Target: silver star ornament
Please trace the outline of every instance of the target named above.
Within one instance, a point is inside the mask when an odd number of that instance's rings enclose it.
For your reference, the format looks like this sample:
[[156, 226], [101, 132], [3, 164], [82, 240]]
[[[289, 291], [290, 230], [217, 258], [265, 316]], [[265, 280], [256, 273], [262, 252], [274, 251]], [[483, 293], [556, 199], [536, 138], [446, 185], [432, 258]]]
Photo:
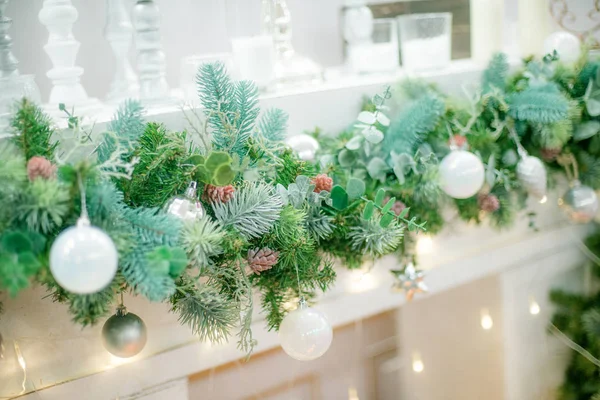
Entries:
[[394, 270], [393, 272], [397, 280], [394, 285], [394, 290], [400, 291], [404, 291], [407, 301], [411, 301], [416, 293], [424, 293], [428, 291], [428, 289], [424, 282], [424, 275], [423, 271], [417, 270], [413, 263], [411, 262], [402, 270]]

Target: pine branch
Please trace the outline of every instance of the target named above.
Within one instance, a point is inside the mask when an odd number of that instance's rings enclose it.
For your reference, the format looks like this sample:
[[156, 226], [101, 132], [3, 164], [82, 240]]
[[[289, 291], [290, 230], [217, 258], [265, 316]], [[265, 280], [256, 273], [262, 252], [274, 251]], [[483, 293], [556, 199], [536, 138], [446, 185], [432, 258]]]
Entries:
[[112, 119], [107, 128], [108, 132], [103, 135], [103, 139], [97, 150], [98, 158], [99, 163], [103, 163], [110, 159], [118, 148], [122, 148], [124, 152], [132, 150], [135, 142], [141, 137], [144, 132], [146, 125], [144, 119], [145, 110], [139, 102], [135, 100], [127, 100], [121, 104]]
[[254, 83], [250, 81], [239, 81], [235, 85], [236, 121], [235, 127], [236, 133], [233, 142], [227, 147], [231, 153], [236, 153], [241, 156], [247, 154], [248, 141], [254, 131], [255, 123], [260, 111], [258, 107], [258, 89]]
[[27, 160], [35, 156], [42, 156], [49, 160], [53, 160], [58, 143], [52, 143], [52, 137], [54, 133], [51, 118], [43, 112], [41, 108], [34, 103], [24, 98], [18, 104], [18, 110], [11, 122], [11, 126], [15, 131], [15, 135], [12, 139], [15, 144], [20, 148]]
[[229, 332], [234, 328], [238, 318], [238, 310], [228, 299], [213, 288], [207, 285], [201, 285], [197, 286], [190, 281], [189, 278], [184, 278], [178, 285], [177, 292], [171, 297], [172, 311], [178, 314], [180, 323], [187, 325], [191, 328], [194, 334], [198, 335], [201, 341], [209, 341], [212, 343], [219, 343], [227, 340], [229, 336]]
[[350, 239], [353, 250], [367, 253], [372, 256], [382, 256], [391, 253], [399, 246], [403, 236], [403, 227], [395, 222], [384, 228], [380, 224], [380, 218], [374, 218], [368, 221], [364, 221], [361, 225], [351, 228], [348, 238]]
[[412, 156], [416, 151], [418, 146], [424, 141], [427, 134], [434, 130], [445, 110], [445, 105], [443, 101], [434, 94], [428, 94], [415, 101], [409, 106], [392, 122], [384, 139], [383, 146], [387, 150], [396, 152], [398, 154], [406, 153]]
[[546, 84], [548, 85], [530, 87], [521, 92], [512, 93], [508, 98], [509, 110], [509, 115], [514, 119], [537, 123], [554, 123], [568, 118], [569, 104], [565, 97], [554, 84]]
[[502, 91], [506, 90], [506, 84], [509, 67], [506, 54], [501, 53], [497, 53], [492, 58], [482, 76], [482, 91], [484, 95], [491, 92], [496, 88]]
[[14, 211], [14, 216], [16, 220], [24, 222], [31, 231], [40, 232], [46, 234], [61, 226], [70, 210], [70, 195], [68, 187], [61, 184], [58, 180], [54, 179], [47, 180], [43, 179], [35, 179], [19, 197], [18, 205]]
[[220, 226], [209, 217], [205, 216], [199, 221], [184, 224], [181, 242], [183, 247], [186, 251], [191, 261], [196, 267], [201, 268], [211, 263], [210, 258], [223, 252], [222, 242], [224, 238], [225, 233]]
[[283, 203], [281, 197], [276, 193], [272, 187], [264, 183], [256, 183], [247, 185], [239, 189], [231, 200], [225, 203], [213, 203], [213, 208], [215, 216], [224, 227], [232, 226], [244, 236], [249, 239], [259, 237], [269, 231], [273, 225], [278, 219]]
[[283, 110], [277, 109], [269, 109], [264, 114], [259, 121], [258, 128], [260, 133], [264, 139], [271, 143], [276, 142], [282, 142], [285, 138], [288, 121], [288, 115]]

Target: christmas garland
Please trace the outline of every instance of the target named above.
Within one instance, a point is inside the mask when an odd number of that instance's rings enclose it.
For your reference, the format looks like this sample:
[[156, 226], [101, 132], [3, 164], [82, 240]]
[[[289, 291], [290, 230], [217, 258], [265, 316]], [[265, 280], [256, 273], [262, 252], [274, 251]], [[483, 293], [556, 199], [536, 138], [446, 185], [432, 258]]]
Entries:
[[[95, 324], [110, 315], [118, 304], [117, 313], [105, 323], [103, 333], [106, 349], [123, 358], [135, 355], [145, 344], [145, 327], [139, 317], [127, 312], [121, 301], [123, 292], [144, 296], [151, 301], [171, 303], [171, 310], [203, 340], [218, 342], [227, 340], [237, 328], [238, 348], [249, 353], [255, 344], [251, 329], [255, 290], [259, 292], [268, 329], [279, 329], [290, 302], [305, 307], [318, 290], [326, 290], [334, 281], [333, 257], [341, 252], [355, 264], [393, 252], [401, 241], [404, 229], [423, 229], [423, 225], [392, 213], [383, 203], [383, 191], [370, 206], [370, 212], [364, 212], [364, 183], [356, 178], [337, 185], [315, 165], [299, 159], [284, 143], [287, 117], [280, 109], [268, 110], [260, 116], [257, 87], [251, 82], [232, 82], [222, 64], [205, 64], [198, 73], [198, 90], [205, 112], [189, 132], [171, 132], [160, 124], [144, 122], [142, 106], [133, 101], [123, 104], [104, 134], [93, 138], [73, 112], [61, 106], [70, 126], [58, 141], [49, 119], [35, 104], [23, 99], [12, 122], [14, 136], [0, 142], [0, 201], [0, 290], [15, 296], [34, 280], [47, 286], [55, 301], [66, 303], [75, 323], [85, 326]], [[123, 342], [117, 331], [128, 323], [140, 334], [135, 342]], [[329, 243], [336, 243], [336, 249], [330, 252]]]
[[[600, 189], [600, 90], [599, 63], [584, 53], [574, 65], [563, 65], [556, 54], [525, 60], [524, 67], [511, 76], [505, 55], [496, 55], [484, 73], [481, 87], [463, 104], [422, 81], [408, 80], [366, 102], [355, 126], [335, 137], [314, 133], [321, 145], [316, 162], [302, 160], [284, 144], [286, 116], [280, 109], [259, 113], [257, 88], [251, 82], [232, 82], [221, 64], [205, 64], [198, 73], [198, 89], [204, 112], [188, 132], [170, 132], [163, 125], [145, 122], [140, 104], [128, 101], [118, 111], [105, 134], [95, 138], [81, 126], [80, 120], [64, 107], [70, 130], [58, 141], [49, 119], [33, 104], [23, 99], [12, 123], [14, 137], [0, 142], [0, 201], [0, 290], [15, 296], [34, 280], [47, 286], [56, 301], [68, 304], [75, 324], [93, 325], [110, 315], [124, 292], [171, 304], [173, 312], [203, 340], [226, 341], [237, 328], [239, 348], [250, 353], [255, 343], [250, 330], [254, 292], [258, 290], [268, 329], [278, 329], [289, 313], [289, 304], [304, 304], [335, 281], [333, 260], [338, 257], [347, 268], [359, 268], [365, 261], [399, 251], [407, 267], [392, 272], [409, 297], [425, 289], [412, 248], [414, 236], [408, 231], [428, 230], [432, 235], [444, 228], [443, 207], [453, 203], [463, 221], [480, 223], [485, 219], [498, 228], [510, 227], [529, 195], [545, 200], [546, 171], [566, 170], [574, 186], [563, 198], [563, 206], [573, 220], [586, 223], [594, 217], [598, 203], [593, 189]], [[77, 267], [78, 257], [87, 260], [83, 275]], [[121, 301], [116, 317], [127, 316]], [[104, 251], [90, 251], [90, 240]], [[108, 350], [119, 353], [109, 342]]]

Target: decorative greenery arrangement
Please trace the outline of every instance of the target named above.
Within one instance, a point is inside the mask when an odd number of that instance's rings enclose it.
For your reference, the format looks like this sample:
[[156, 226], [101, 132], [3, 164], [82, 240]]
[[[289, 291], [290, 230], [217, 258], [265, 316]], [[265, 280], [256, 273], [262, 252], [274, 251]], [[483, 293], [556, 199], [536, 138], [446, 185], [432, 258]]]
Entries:
[[[162, 125], [143, 121], [144, 110], [135, 101], [124, 103], [105, 133], [96, 139], [81, 126], [80, 120], [63, 106], [70, 128], [59, 143], [49, 120], [37, 106], [23, 99], [12, 123], [15, 135], [0, 143], [0, 202], [0, 290], [15, 296], [33, 280], [46, 285], [54, 300], [68, 304], [74, 322], [86, 326], [99, 322], [113, 312], [119, 293], [128, 292], [159, 302], [170, 302], [173, 312], [203, 340], [226, 341], [237, 328], [239, 348], [250, 353], [255, 343], [251, 331], [254, 291], [259, 291], [269, 330], [278, 328], [286, 312], [285, 303], [302, 297], [311, 299], [317, 290], [326, 290], [334, 281], [333, 256], [342, 254], [359, 265], [365, 257], [379, 257], [396, 250], [406, 226], [417, 229], [417, 223], [387, 215], [379, 194], [376, 205], [364, 198], [365, 183], [357, 178], [336, 186], [317, 166], [301, 160], [283, 145], [288, 116], [278, 109], [259, 114], [257, 87], [250, 82], [232, 82], [221, 64], [205, 64], [198, 73], [198, 87], [205, 114], [203, 126], [193, 127], [192, 132], [171, 132]], [[49, 270], [49, 250], [58, 234], [73, 225], [82, 212], [81, 193], [86, 193], [85, 202], [91, 224], [108, 233], [119, 253], [119, 265], [116, 277], [108, 287], [97, 293], [83, 295], [66, 292], [54, 279]], [[162, 207], [174, 196], [182, 194], [191, 181], [198, 182], [204, 214], [200, 219], [180, 220]], [[329, 252], [329, 241], [337, 242], [337, 248]]]

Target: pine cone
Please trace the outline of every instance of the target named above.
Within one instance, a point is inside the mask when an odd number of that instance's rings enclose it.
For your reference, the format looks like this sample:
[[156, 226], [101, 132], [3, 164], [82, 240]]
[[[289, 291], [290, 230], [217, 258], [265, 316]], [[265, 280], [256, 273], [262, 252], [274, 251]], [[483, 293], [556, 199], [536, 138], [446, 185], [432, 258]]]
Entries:
[[497, 211], [500, 207], [500, 203], [497, 196], [492, 194], [483, 194], [478, 197], [478, 203], [480, 210], [487, 212], [493, 212]]
[[235, 192], [235, 188], [231, 185], [224, 186], [220, 187], [209, 184], [207, 184], [202, 197], [204, 201], [211, 203], [225, 203], [232, 199]]
[[563, 149], [557, 148], [542, 148], [540, 153], [542, 157], [545, 161], [550, 162], [554, 161], [560, 154], [562, 150]]
[[277, 263], [279, 255], [279, 251], [272, 251], [271, 249], [264, 247], [266, 248], [250, 250], [248, 252], [247, 260], [250, 267], [256, 274], [270, 269]]
[[454, 136], [453, 134], [453, 140], [450, 140], [449, 143], [450, 145], [454, 144], [456, 146], [460, 149], [462, 149], [466, 148], [468, 144], [467, 142], [467, 138], [464, 136], [459, 134], [455, 134]]
[[[402, 213], [402, 211], [407, 207], [402, 201], [398, 200], [397, 199], [391, 208], [391, 211], [395, 213], [397, 217], [398, 216]], [[387, 196], [384, 201], [384, 205], [385, 204], [391, 199], [389, 198], [391, 197]]]
[[55, 177], [57, 169], [50, 161], [43, 157], [39, 156], [34, 156], [28, 161], [27, 166], [27, 171], [30, 182], [39, 177], [47, 180]]
[[322, 191], [326, 191], [331, 192], [333, 184], [333, 179], [328, 176], [329, 175], [323, 174], [318, 174], [311, 182], [315, 185], [314, 192], [319, 193]]

